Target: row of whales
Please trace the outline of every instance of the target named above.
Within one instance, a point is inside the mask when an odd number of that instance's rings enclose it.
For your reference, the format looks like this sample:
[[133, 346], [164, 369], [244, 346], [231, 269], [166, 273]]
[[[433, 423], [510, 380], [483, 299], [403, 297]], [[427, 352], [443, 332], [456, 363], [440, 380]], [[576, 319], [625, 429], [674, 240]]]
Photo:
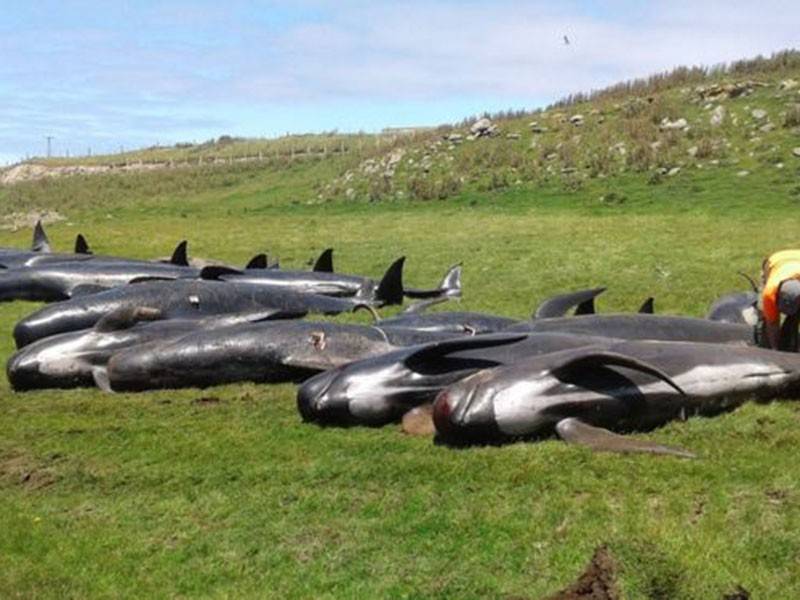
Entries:
[[[7, 375], [14, 390], [95, 385], [107, 391], [140, 391], [159, 388], [200, 387], [243, 381], [298, 382], [297, 404], [302, 420], [324, 425], [382, 425], [400, 420], [408, 433], [434, 433], [447, 444], [494, 443], [553, 436], [598, 450], [631, 451], [691, 456], [690, 452], [621, 435], [633, 431], [646, 431], [691, 414], [714, 415], [749, 400], [796, 396], [800, 387], [800, 356], [757, 348], [757, 290], [723, 296], [711, 308], [705, 319], [654, 314], [652, 297], [632, 314], [596, 314], [594, 302], [605, 287], [560, 294], [542, 302], [527, 321], [486, 313], [428, 312], [431, 305], [461, 296], [461, 265], [453, 266], [433, 289], [406, 288], [402, 283], [403, 257], [391, 264], [381, 280], [333, 272], [332, 250], [322, 252], [311, 271], [291, 271], [268, 265], [266, 255], [257, 255], [243, 270], [221, 264], [190, 266], [183, 241], [168, 262], [93, 255], [83, 235], [77, 236], [74, 254], [53, 253], [43, 228], [37, 222], [30, 251], [0, 247], [0, 299], [28, 299], [55, 302], [22, 319], [13, 330], [18, 350], [7, 362]], [[303, 320], [308, 314], [335, 315], [367, 307], [376, 318], [372, 326]], [[397, 316], [379, 319], [373, 308], [402, 303], [404, 297], [422, 299]], [[796, 350], [797, 333], [789, 326], [782, 333], [782, 348]]]

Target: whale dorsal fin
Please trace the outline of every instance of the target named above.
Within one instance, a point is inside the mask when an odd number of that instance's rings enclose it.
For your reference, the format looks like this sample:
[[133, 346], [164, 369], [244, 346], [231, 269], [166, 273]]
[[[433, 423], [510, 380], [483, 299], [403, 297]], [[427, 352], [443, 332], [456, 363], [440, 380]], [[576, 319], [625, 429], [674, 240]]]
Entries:
[[245, 270], [256, 269], [266, 269], [268, 261], [266, 253], [259, 253], [251, 258], [245, 266]]
[[375, 300], [384, 305], [401, 305], [403, 302], [404, 292], [403, 288], [402, 275], [405, 257], [400, 257], [389, 266], [377, 287], [375, 294]]
[[554, 296], [545, 300], [538, 306], [533, 315], [533, 319], [562, 317], [574, 306], [576, 315], [595, 314], [594, 298], [606, 290], [605, 286], [590, 289], [567, 293]]
[[79, 232], [76, 237], [74, 248], [74, 254], [81, 254], [90, 255], [94, 253], [91, 250], [85, 237]]
[[315, 272], [323, 272], [332, 273], [334, 272], [333, 261], [333, 248], [327, 248], [319, 255], [314, 264], [312, 270]]
[[41, 220], [38, 219], [34, 227], [31, 250], [35, 252], [48, 253], [52, 251], [48, 237], [43, 227]]
[[620, 435], [603, 428], [592, 426], [576, 418], [564, 418], [556, 424], [556, 431], [559, 437], [568, 443], [583, 445], [594, 451], [601, 451], [625, 453], [633, 452], [675, 456], [683, 458], [696, 458], [695, 454], [683, 449]]
[[189, 266], [187, 252], [188, 241], [182, 240], [175, 248], [172, 254], [169, 262], [174, 265], [181, 266]]

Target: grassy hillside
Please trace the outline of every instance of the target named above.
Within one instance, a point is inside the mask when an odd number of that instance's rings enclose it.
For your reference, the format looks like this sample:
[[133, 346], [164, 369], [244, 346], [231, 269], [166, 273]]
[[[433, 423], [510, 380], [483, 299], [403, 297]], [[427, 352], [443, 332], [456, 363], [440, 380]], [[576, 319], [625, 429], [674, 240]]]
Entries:
[[[748, 406], [722, 417], [688, 420], [639, 436], [692, 449], [699, 460], [593, 454], [555, 440], [457, 451], [403, 436], [396, 427], [327, 429], [302, 424], [294, 406], [294, 386], [237, 385], [209, 389], [108, 396], [95, 390], [14, 394], [2, 380], [0, 424], [0, 597], [255, 597], [542, 598], [573, 581], [598, 545], [609, 545], [623, 598], [721, 598], [741, 584], [755, 598], [794, 598], [800, 594], [800, 472], [795, 455], [800, 443], [800, 406], [792, 401]], [[715, 101], [709, 110], [686, 85], [663, 88], [638, 117], [664, 143], [666, 155], [686, 162], [677, 174], [654, 176], [657, 168], [682, 166], [671, 161], [638, 170], [631, 162], [634, 135], [604, 177], [590, 175], [581, 158], [575, 172], [563, 172], [564, 156], [539, 162], [542, 146], [580, 135], [594, 144], [606, 131], [626, 131], [623, 109], [633, 97], [603, 96], [538, 115], [499, 120], [504, 132], [520, 132], [520, 140], [499, 136], [462, 141], [432, 158], [431, 175], [442, 156], [470, 176], [443, 202], [397, 201], [396, 191], [373, 199], [360, 192], [325, 195], [325, 186], [351, 172], [352, 190], [366, 182], [358, 153], [120, 174], [84, 175], [26, 182], [0, 189], [0, 205], [8, 212], [55, 208], [68, 218], [49, 229], [55, 245], [64, 249], [81, 230], [97, 251], [148, 257], [165, 254], [180, 238], [189, 238], [193, 253], [238, 262], [264, 249], [288, 266], [302, 266], [323, 247], [335, 246], [338, 270], [378, 275], [394, 257], [406, 253], [409, 284], [429, 286], [454, 262], [463, 261], [465, 297], [458, 308], [526, 317], [540, 299], [557, 292], [602, 284], [610, 288], [597, 304], [603, 312], [631, 310], [652, 294], [659, 312], [702, 315], [717, 295], [745, 287], [735, 271], [755, 273], [765, 253], [797, 243], [800, 159], [790, 156], [795, 132], [780, 119], [797, 90], [778, 89], [787, 73], [765, 70], [748, 96]], [[720, 156], [690, 157], [691, 136], [721, 103], [730, 120], [708, 134], [732, 142]], [[508, 185], [482, 185], [486, 172], [501, 173], [508, 165], [493, 157], [528, 157], [537, 175]], [[37, 306], [16, 302], [0, 306], [0, 356], [10, 356], [12, 324]], [[674, 106], [669, 119], [687, 118], [690, 131], [660, 132], [655, 104]], [[409, 142], [391, 183], [402, 187], [410, 153], [423, 151], [426, 141]], [[764, 133], [751, 121], [752, 109], [764, 107], [776, 128]], [[26, 245], [29, 231], [0, 231], [0, 245]], [[584, 125], [558, 123], [554, 112], [585, 115]], [[780, 148], [761, 151], [752, 134]], [[530, 132], [531, 120], [547, 123], [545, 133]], [[780, 156], [783, 168], [763, 157]], [[591, 150], [576, 142], [581, 157]]]

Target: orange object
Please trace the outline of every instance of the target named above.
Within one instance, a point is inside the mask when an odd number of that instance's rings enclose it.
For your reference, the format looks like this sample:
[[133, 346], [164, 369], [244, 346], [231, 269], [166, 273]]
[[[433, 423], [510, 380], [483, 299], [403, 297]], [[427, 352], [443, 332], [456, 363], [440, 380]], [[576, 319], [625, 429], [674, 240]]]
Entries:
[[783, 250], [773, 254], [766, 259], [763, 264], [763, 271], [764, 285], [762, 291], [762, 310], [764, 318], [767, 323], [777, 323], [781, 317], [778, 307], [778, 294], [781, 283], [789, 279], [800, 279], [800, 250]]

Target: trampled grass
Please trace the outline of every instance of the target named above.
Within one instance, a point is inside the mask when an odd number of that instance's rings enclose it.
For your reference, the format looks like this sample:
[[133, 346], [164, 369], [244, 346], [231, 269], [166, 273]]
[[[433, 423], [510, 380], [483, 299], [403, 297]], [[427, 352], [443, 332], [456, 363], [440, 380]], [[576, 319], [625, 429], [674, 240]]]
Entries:
[[[568, 584], [582, 569], [596, 546], [606, 542], [620, 565], [619, 579], [626, 598], [718, 598], [742, 584], [756, 598], [795, 598], [800, 592], [800, 472], [795, 455], [800, 443], [800, 405], [787, 401], [746, 407], [715, 419], [690, 419], [641, 436], [696, 450], [699, 460], [593, 454], [557, 441], [454, 450], [402, 435], [396, 428], [323, 429], [301, 423], [294, 405], [294, 386], [239, 386], [114, 396], [91, 390], [13, 394], [0, 382], [0, 597], [140, 597], [159, 596], [258, 597], [539, 598]], [[600, 311], [635, 310], [645, 297], [654, 295], [658, 312], [701, 315], [719, 294], [747, 287], [735, 271], [757, 272], [762, 257], [773, 249], [797, 244], [795, 172], [763, 169], [742, 180], [731, 170], [700, 171], [653, 186], [643, 176], [591, 182], [575, 193], [545, 186], [519, 186], [500, 193], [468, 192], [445, 202], [315, 203], [312, 174], [300, 168], [294, 173], [255, 172], [226, 186], [143, 192], [135, 186], [123, 202], [98, 193], [66, 208], [69, 221], [50, 228], [54, 244], [64, 249], [81, 230], [97, 251], [146, 257], [167, 254], [176, 240], [189, 237], [193, 254], [239, 262], [264, 249], [288, 266], [301, 266], [327, 245], [335, 247], [336, 269], [378, 276], [395, 256], [407, 254], [407, 282], [419, 286], [434, 284], [451, 263], [463, 261], [465, 298], [457, 308], [526, 317], [539, 301], [552, 293], [603, 284], [610, 289], [597, 301]], [[19, 303], [0, 306], [0, 347], [4, 358], [12, 352], [11, 327], [36, 305]], [[22, 208], [57, 206], [59, 196], [44, 186], [19, 201]], [[29, 232], [0, 233], [0, 244], [25, 245]], [[621, 204], [605, 204], [598, 199], [612, 190], [625, 196]]]

